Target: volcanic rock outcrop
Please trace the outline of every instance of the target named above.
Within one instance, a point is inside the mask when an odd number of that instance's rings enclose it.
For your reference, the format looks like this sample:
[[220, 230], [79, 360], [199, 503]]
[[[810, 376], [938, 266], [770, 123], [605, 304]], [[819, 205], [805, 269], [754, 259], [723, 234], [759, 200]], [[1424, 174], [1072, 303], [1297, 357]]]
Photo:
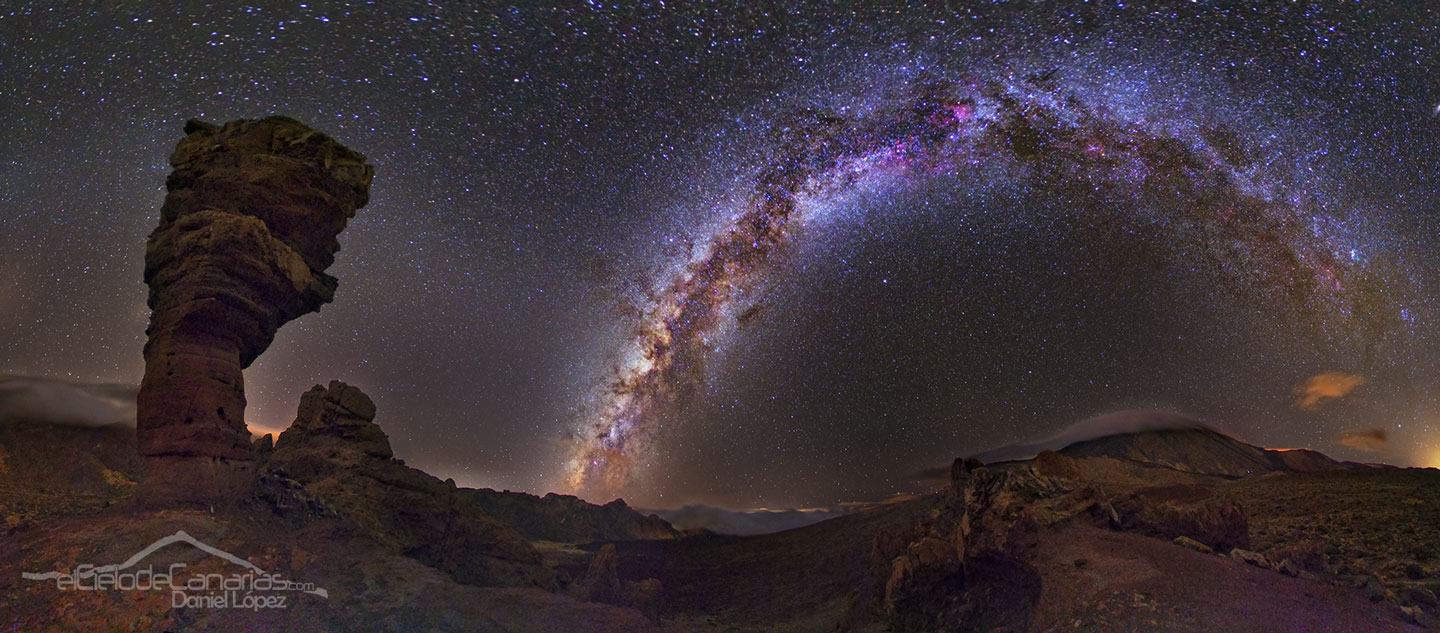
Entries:
[[618, 575], [619, 557], [614, 544], [605, 544], [592, 558], [584, 575], [570, 586], [570, 594], [583, 601], [604, 603], [634, 608], [653, 619], [657, 619], [662, 586], [659, 580], [652, 578], [636, 581], [621, 580]]
[[885, 580], [882, 605], [895, 631], [1026, 629], [1041, 592], [1041, 576], [1034, 565], [1037, 546], [1045, 529], [1073, 522], [1192, 543], [1214, 552], [1249, 547], [1248, 521], [1242, 510], [1233, 503], [1215, 501], [1184, 486], [1136, 489], [1125, 484], [1131, 477], [1116, 477], [1113, 468], [1144, 469], [1154, 468], [1106, 458], [1076, 459], [1054, 451], [1042, 451], [1032, 462], [987, 466], [974, 459], [957, 459], [952, 466], [950, 488], [937, 510], [899, 533], [878, 533], [872, 551], [876, 575]]
[[215, 501], [236, 496], [234, 488], [250, 485], [253, 454], [244, 419], [243, 371], [268, 347], [280, 326], [331, 301], [338, 281], [324, 272], [333, 262], [339, 233], [357, 209], [367, 203], [373, 171], [362, 155], [290, 118], [274, 116], [257, 120], [236, 120], [219, 127], [192, 119], [170, 160], [173, 167], [159, 224], [147, 242], [144, 273], [152, 312], [145, 349], [146, 369], [139, 393], [137, 439], [145, 464], [144, 496], [151, 500]]
[[[481, 586], [510, 586], [554, 588], [554, 577], [532, 545], [512, 527], [492, 517], [466, 497], [453, 481], [442, 481], [392, 458], [388, 436], [372, 421], [377, 411], [371, 399], [358, 389], [339, 381], [331, 381], [327, 387], [316, 386], [304, 394], [295, 420], [274, 443], [273, 451], [259, 468], [266, 482], [289, 481], [304, 487], [303, 500], [283, 490], [287, 506], [320, 506], [353, 522], [382, 545], [449, 574], [458, 583]], [[262, 496], [273, 495], [276, 486], [261, 488]]]
[[[895, 631], [1023, 629], [1039, 593], [1040, 578], [1028, 559], [1036, 544], [1041, 508], [1065, 500], [1080, 483], [1068, 477], [1052, 475], [1033, 468], [989, 469], [976, 460], [958, 460], [952, 466], [952, 485], [940, 509], [898, 535], [878, 534], [872, 552], [880, 576], [888, 576], [884, 583], [883, 606]], [[1089, 503], [1066, 503], [1078, 515]]]

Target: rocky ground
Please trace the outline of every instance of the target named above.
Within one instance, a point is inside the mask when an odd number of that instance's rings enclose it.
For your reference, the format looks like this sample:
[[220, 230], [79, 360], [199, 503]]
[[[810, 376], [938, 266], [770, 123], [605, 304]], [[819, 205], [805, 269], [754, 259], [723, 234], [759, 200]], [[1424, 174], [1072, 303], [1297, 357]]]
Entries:
[[[598, 507], [570, 497], [467, 490], [408, 467], [393, 457], [367, 397], [341, 382], [307, 392], [294, 425], [277, 441], [258, 441], [255, 495], [218, 508], [152, 508], [134, 498], [138, 469], [131, 430], [0, 421], [0, 514], [6, 521], [0, 556], [0, 630], [13, 631], [896, 631], [1418, 631], [1435, 625], [1439, 532], [1440, 471], [1351, 467], [1313, 472], [1278, 470], [1240, 478], [1173, 469], [1134, 452], [1076, 458], [1047, 452], [1033, 460], [993, 465], [957, 461], [948, 490], [785, 532], [759, 536], [683, 535], [618, 503]], [[22, 579], [21, 573], [72, 569], [83, 563], [117, 563], [177, 530], [292, 580], [325, 589], [326, 596], [295, 592], [284, 610], [177, 606], [161, 591], [61, 591], [51, 582]], [[191, 572], [228, 573], [235, 564], [188, 545], [175, 543], [146, 558], [157, 568], [183, 562]], [[1177, 460], [1174, 451], [1150, 455], [1158, 462]], [[1207, 436], [1203, 455], [1221, 455]]]
[[[0, 421], [0, 516], [7, 516], [0, 556], [0, 630], [11, 631], [643, 631], [657, 628], [656, 582], [622, 582], [615, 578], [613, 548], [609, 566], [595, 554], [575, 547], [602, 539], [675, 538], [667, 523], [632, 511], [621, 501], [598, 507], [576, 499], [460, 489], [392, 458], [387, 437], [374, 422], [375, 407], [363, 393], [340, 382], [306, 392], [295, 421], [277, 442], [263, 437], [254, 447], [258, 468], [252, 494], [209, 507], [157, 507], [135, 491], [141, 474], [133, 429], [125, 427], [80, 428], [11, 420]], [[324, 589], [324, 594], [288, 592], [286, 608], [250, 609], [176, 604], [168, 591], [60, 590], [54, 582], [22, 579], [22, 572], [71, 571], [81, 565], [119, 564], [158, 540], [183, 532], [197, 541], [235, 555], [269, 573]], [[146, 555], [142, 565], [163, 571], [181, 562], [186, 574], [232, 574], [243, 567], [194, 546], [178, 542]], [[516, 527], [485, 510], [498, 505], [520, 526], [551, 526], [541, 536], [566, 539], [566, 544], [529, 538]]]
[[1221, 492], [1247, 510], [1256, 550], [1276, 560], [1296, 551], [1308, 551], [1314, 566], [1336, 582], [1361, 587], [1381, 600], [1440, 614], [1436, 597], [1440, 592], [1440, 471], [1429, 469], [1356, 469], [1318, 473], [1305, 473], [1237, 480]]

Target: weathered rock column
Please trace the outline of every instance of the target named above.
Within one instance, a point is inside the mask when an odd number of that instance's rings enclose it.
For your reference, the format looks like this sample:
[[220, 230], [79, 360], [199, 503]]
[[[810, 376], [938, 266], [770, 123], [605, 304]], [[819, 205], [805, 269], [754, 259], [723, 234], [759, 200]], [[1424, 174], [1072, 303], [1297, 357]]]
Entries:
[[213, 503], [244, 494], [252, 483], [253, 454], [244, 415], [243, 371], [268, 347], [280, 326], [331, 301], [338, 282], [324, 271], [333, 263], [338, 235], [357, 209], [367, 203], [373, 171], [362, 155], [290, 118], [274, 116], [257, 120], [236, 120], [219, 127], [192, 119], [170, 160], [172, 167], [159, 224], [147, 242], [144, 273], [152, 312], [144, 354], [147, 366], [138, 397], [138, 443], [146, 468], [140, 493], [145, 501]]

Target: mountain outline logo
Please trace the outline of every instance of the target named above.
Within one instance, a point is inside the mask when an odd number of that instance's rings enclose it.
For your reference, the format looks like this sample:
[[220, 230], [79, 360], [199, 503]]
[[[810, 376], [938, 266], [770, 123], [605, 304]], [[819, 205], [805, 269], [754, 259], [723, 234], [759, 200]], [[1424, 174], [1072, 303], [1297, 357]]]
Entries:
[[[102, 590], [143, 591], [170, 589], [173, 607], [233, 607], [254, 609], [286, 607], [285, 593], [297, 592], [329, 599], [328, 591], [311, 583], [294, 582], [272, 573], [245, 559], [199, 540], [181, 529], [174, 534], [158, 539], [120, 563], [105, 565], [78, 564], [71, 571], [21, 572], [22, 579], [32, 581], [54, 581], [59, 590], [98, 591]], [[176, 571], [188, 567], [188, 563], [174, 563], [159, 572], [153, 566], [137, 567], [148, 557], [160, 550], [176, 543], [187, 544], [208, 554], [244, 568], [242, 572], [226, 576], [222, 574], [196, 574], [178, 584], [175, 578]]]

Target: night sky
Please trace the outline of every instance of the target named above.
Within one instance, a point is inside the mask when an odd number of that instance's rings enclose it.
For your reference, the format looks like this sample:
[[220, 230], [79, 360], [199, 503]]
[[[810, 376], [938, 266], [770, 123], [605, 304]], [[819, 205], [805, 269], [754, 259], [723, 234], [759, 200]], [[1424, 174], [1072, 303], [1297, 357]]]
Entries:
[[139, 383], [147, 311], [141, 273], [145, 238], [157, 221], [170, 154], [188, 117], [215, 122], [283, 113], [318, 128], [368, 156], [377, 169], [371, 199], [341, 236], [336, 302], [287, 326], [245, 376], [252, 427], [283, 428], [309, 385], [342, 378], [373, 396], [398, 458], [462, 485], [537, 492], [576, 491], [597, 502], [617, 495], [646, 508], [708, 502], [735, 508], [825, 505], [924, 489], [911, 475], [959, 456], [1051, 434], [1082, 418], [1129, 407], [1179, 410], [1264, 447], [1316, 447], [1340, 459], [1440, 465], [1440, 213], [1440, 87], [1430, 75], [1440, 61], [1440, 16], [1426, 3], [1229, 4], [1117, 2], [981, 4], [958, 11], [833, 4], [585, 3], [562, 7], [402, 3], [188, 3], [178, 12], [133, 2], [0, 9], [0, 372], [91, 382]]

